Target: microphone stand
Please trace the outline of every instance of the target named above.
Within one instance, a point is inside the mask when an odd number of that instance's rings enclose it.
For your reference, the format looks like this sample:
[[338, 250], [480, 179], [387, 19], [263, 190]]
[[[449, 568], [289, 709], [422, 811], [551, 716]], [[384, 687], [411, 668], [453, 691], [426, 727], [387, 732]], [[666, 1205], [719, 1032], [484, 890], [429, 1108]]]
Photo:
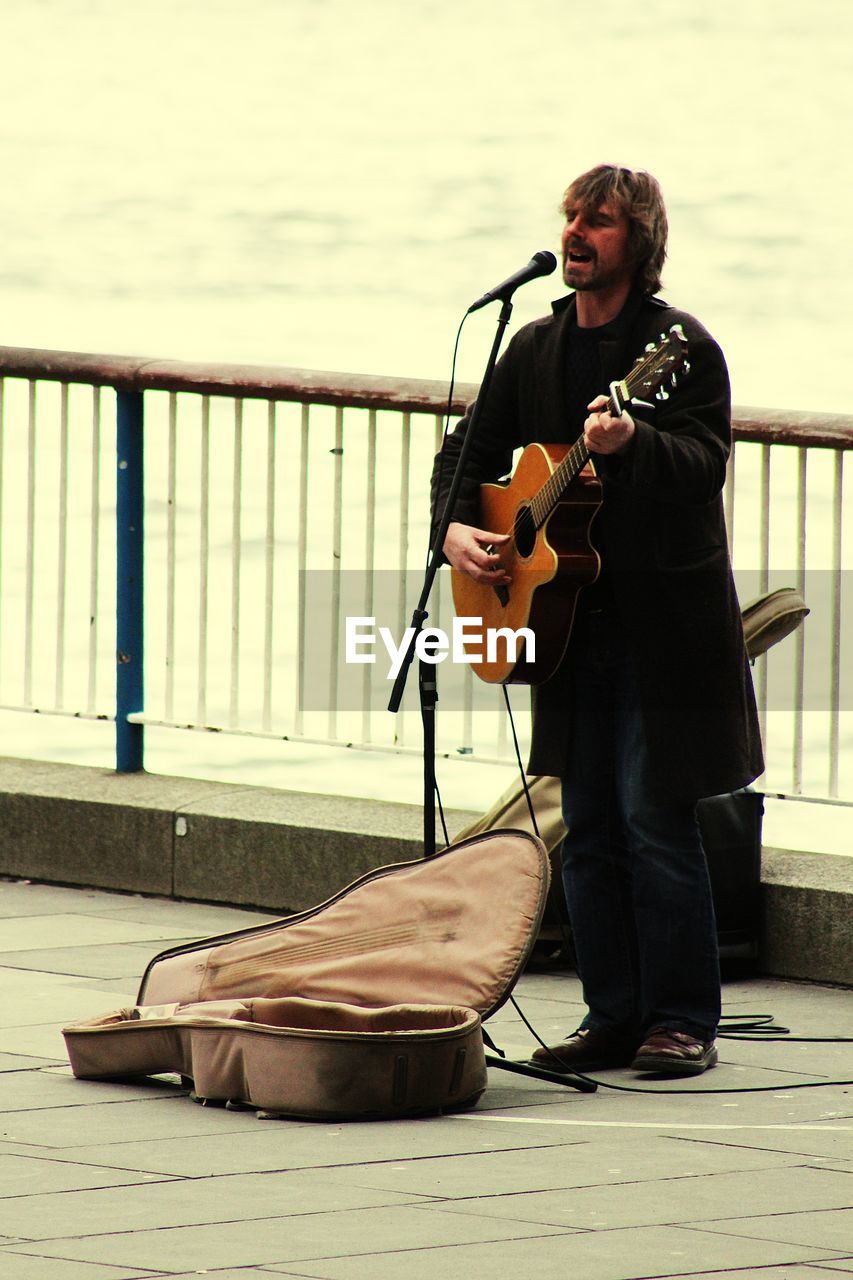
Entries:
[[[443, 560], [442, 550], [456, 501], [464, 478], [468, 457], [476, 435], [501, 343], [512, 313], [511, 290], [503, 300], [495, 335], [478, 396], [470, 418], [441, 520], [430, 547], [430, 553], [420, 596], [411, 618], [412, 636], [393, 686], [388, 708], [393, 714], [399, 710], [419, 636], [428, 617], [427, 606], [437, 572]], [[419, 685], [423, 735], [424, 857], [429, 858], [436, 854], [435, 815], [436, 775], [435, 770], [435, 707], [438, 700], [435, 666], [421, 659], [419, 663]]]
[[[439, 527], [431, 543], [429, 559], [420, 595], [411, 620], [412, 636], [393, 686], [388, 708], [393, 713], [398, 712], [415, 652], [418, 637], [428, 616], [427, 606], [436, 575], [442, 562], [442, 550], [454, 507], [465, 473], [468, 457], [475, 438], [502, 340], [512, 312], [511, 287], [501, 297], [502, 304], [495, 335], [484, 375], [459, 456]], [[419, 689], [423, 726], [424, 798], [424, 859], [436, 855], [435, 818], [436, 775], [435, 770], [435, 707], [438, 700], [435, 664], [426, 663], [421, 657], [419, 664]], [[558, 1073], [535, 1065], [506, 1059], [488, 1052], [484, 1057], [488, 1066], [586, 1092], [595, 1093], [598, 1087], [594, 1080], [570, 1072]]]

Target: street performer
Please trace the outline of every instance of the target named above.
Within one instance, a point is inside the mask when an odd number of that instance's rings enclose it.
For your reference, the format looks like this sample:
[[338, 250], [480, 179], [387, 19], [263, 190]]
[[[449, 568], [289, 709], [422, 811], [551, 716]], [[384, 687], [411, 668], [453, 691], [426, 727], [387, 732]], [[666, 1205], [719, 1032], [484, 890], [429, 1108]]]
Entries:
[[[602, 488], [602, 503], [589, 532], [602, 564], [597, 580], [581, 590], [566, 655], [553, 677], [532, 689], [533, 731], [528, 773], [560, 777], [564, 818], [563, 881], [587, 1012], [578, 1029], [561, 1042], [532, 1056], [539, 1065], [576, 1070], [621, 1066], [673, 1075], [697, 1075], [717, 1063], [715, 1040], [720, 1014], [719, 958], [712, 895], [696, 812], [697, 799], [744, 787], [764, 769], [758, 721], [728, 550], [721, 493], [731, 444], [730, 391], [726, 364], [717, 343], [697, 320], [657, 297], [666, 250], [667, 218], [659, 185], [649, 173], [601, 164], [572, 181], [563, 198], [562, 267], [570, 294], [554, 303], [551, 315], [520, 328], [497, 365], [443, 551], [449, 563], [478, 582], [504, 586], [510, 579], [499, 557], [508, 534], [478, 527], [478, 486], [509, 474], [513, 449], [533, 442], [570, 443], [583, 434]], [[636, 357], [676, 323], [685, 331], [689, 364], [667, 399], [611, 416], [604, 390], [627, 373]], [[450, 435], [433, 472], [433, 507], [440, 518], [471, 411]]]

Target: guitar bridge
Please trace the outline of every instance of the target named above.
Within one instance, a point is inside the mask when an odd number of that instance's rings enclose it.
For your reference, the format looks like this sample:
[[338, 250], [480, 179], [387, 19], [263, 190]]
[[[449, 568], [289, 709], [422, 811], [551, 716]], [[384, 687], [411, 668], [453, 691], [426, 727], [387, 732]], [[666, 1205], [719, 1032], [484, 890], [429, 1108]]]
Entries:
[[509, 589], [504, 585], [498, 585], [493, 587], [494, 590], [502, 607], [506, 608], [509, 602]]

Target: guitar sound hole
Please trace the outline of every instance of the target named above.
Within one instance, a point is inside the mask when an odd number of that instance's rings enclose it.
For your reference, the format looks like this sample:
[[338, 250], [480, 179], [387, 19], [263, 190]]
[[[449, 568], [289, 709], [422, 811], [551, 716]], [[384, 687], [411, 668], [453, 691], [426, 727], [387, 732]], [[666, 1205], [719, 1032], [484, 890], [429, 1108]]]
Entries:
[[528, 558], [534, 550], [537, 532], [531, 511], [528, 506], [523, 506], [516, 514], [514, 529], [514, 540], [518, 555], [523, 558]]

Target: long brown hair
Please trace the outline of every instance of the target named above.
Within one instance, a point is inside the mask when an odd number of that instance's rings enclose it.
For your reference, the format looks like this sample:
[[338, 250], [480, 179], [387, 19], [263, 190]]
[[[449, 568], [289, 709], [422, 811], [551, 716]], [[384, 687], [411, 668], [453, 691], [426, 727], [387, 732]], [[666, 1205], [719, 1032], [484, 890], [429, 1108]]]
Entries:
[[662, 287], [661, 272], [666, 255], [668, 228], [665, 206], [659, 184], [649, 173], [612, 165], [602, 164], [591, 169], [574, 180], [564, 194], [560, 208], [564, 216], [570, 208], [579, 206], [583, 211], [595, 211], [603, 203], [609, 203], [628, 217], [630, 225], [629, 248], [636, 266], [636, 285], [646, 294], [656, 294]]

